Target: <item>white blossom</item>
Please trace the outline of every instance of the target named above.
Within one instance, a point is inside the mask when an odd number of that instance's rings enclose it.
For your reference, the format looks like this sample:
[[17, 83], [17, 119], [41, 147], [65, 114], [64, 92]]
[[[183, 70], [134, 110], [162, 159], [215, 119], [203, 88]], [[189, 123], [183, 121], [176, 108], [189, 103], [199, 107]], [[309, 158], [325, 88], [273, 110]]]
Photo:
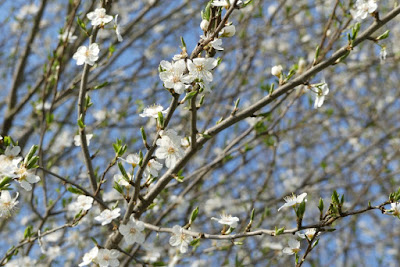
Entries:
[[290, 255], [296, 254], [301, 250], [300, 247], [300, 242], [294, 239], [289, 239], [288, 243], [289, 247], [285, 247], [283, 250], [283, 253]]
[[[215, 0], [212, 2], [212, 6], [221, 6], [226, 8], [227, 9], [233, 4], [235, 0]], [[242, 0], [238, 0], [236, 4], [238, 6], [239, 6], [243, 5], [243, 1]]]
[[106, 209], [102, 211], [100, 215], [96, 216], [94, 219], [97, 221], [101, 222], [102, 225], [104, 225], [108, 224], [114, 219], [118, 218], [120, 215], [120, 208], [117, 208], [113, 210]]
[[90, 65], [93, 66], [96, 61], [97, 61], [99, 57], [98, 55], [100, 51], [99, 47], [97, 43], [94, 43], [89, 45], [89, 47], [84, 46], [80, 46], [74, 54], [73, 59], [77, 61], [76, 64], [78, 65], [82, 65], [85, 63]]
[[209, 26], [209, 21], [204, 19], [203, 19], [200, 24], [200, 28], [204, 31], [208, 31], [207, 30]]
[[329, 92], [329, 90], [328, 86], [325, 82], [321, 82], [322, 85], [317, 86], [312, 88], [312, 92], [315, 94], [315, 98], [314, 107], [316, 109], [322, 106], [324, 102], [326, 94], [327, 96]]
[[107, 249], [100, 249], [97, 256], [97, 261], [100, 267], [109, 267], [107, 266], [115, 267], [119, 266], [120, 263], [118, 259], [120, 253], [118, 250], [114, 249], [109, 250]]
[[125, 158], [127, 159], [119, 158], [119, 159], [126, 162], [126, 163], [131, 164], [134, 169], [137, 165], [138, 165], [140, 161], [140, 157], [139, 154], [135, 153], [136, 154], [130, 154]]
[[115, 31], [117, 36], [117, 40], [120, 42], [124, 41], [123, 40], [123, 38], [121, 34], [121, 28], [119, 24], [118, 23], [118, 13], [115, 17]]
[[293, 207], [303, 202], [304, 200], [306, 203], [307, 199], [305, 199], [307, 195], [307, 193], [302, 193], [301, 195], [297, 196], [294, 194], [290, 196], [285, 197], [284, 199], [286, 203], [277, 210], [279, 211], [283, 208], [289, 207]]
[[153, 177], [157, 177], [159, 173], [160, 170], [162, 169], [163, 165], [154, 159], [150, 159], [152, 160], [149, 160], [144, 171], [144, 173], [145, 177], [149, 177], [147, 176], [152, 175]]
[[307, 238], [308, 240], [312, 240], [314, 237], [317, 231], [317, 229], [315, 228], [312, 228], [308, 229], [303, 233], [298, 232], [297, 234], [300, 238], [304, 239]]
[[222, 40], [217, 38], [214, 39], [214, 40], [210, 42], [211, 46], [216, 50], [225, 50], [221, 47], [222, 43]]
[[0, 177], [3, 176], [7, 176], [11, 177], [15, 175], [14, 174], [18, 169], [18, 164], [22, 161], [22, 157], [18, 156], [21, 150], [19, 146], [7, 146], [5, 150], [3, 155], [0, 155]]
[[94, 26], [103, 25], [108, 23], [112, 21], [113, 17], [109, 15], [106, 14], [106, 10], [103, 8], [98, 8], [94, 10], [96, 11], [89, 12], [87, 15], [87, 17], [90, 21], [91, 19], [91, 24]]
[[160, 159], [165, 159], [166, 161], [165, 163], [168, 168], [174, 167], [177, 162], [184, 156], [184, 150], [180, 147], [180, 143], [181, 137], [178, 136], [175, 131], [171, 130], [170, 130], [160, 132], [161, 138], [157, 140], [156, 144], [157, 144], [158, 148], [155, 152], [155, 156]]
[[13, 199], [8, 191], [6, 190], [3, 191], [1, 191], [0, 202], [0, 218], [3, 217], [7, 217], [11, 216], [12, 213], [16, 206], [19, 202], [17, 199], [19, 195], [18, 191]]
[[143, 222], [139, 221], [136, 220], [132, 217], [128, 222], [127, 224], [121, 224], [119, 227], [119, 231], [124, 237], [125, 242], [129, 245], [133, 245], [131, 244], [136, 243], [142, 244], [145, 240], [145, 236], [143, 232], [144, 228], [144, 226]]
[[154, 104], [153, 106], [146, 107], [141, 114], [138, 115], [141, 117], [147, 117], [154, 118], [158, 118], [158, 112], [160, 112], [164, 115], [166, 115], [169, 109], [170, 108], [168, 108], [164, 110], [162, 106]]
[[85, 211], [89, 210], [92, 206], [93, 202], [93, 198], [89, 196], [81, 195], [79, 195], [76, 202], [70, 204], [69, 209], [72, 210], [79, 212], [81, 210]]
[[354, 10], [350, 10], [350, 11], [352, 15], [355, 20], [360, 21], [366, 18], [368, 14], [375, 12], [378, 6], [376, 2], [376, 0], [357, 0], [355, 6], [356, 4], [356, 9]]
[[[75, 137], [74, 135], [74, 145], [77, 146], [81, 146], [81, 142], [80, 135], [76, 135]], [[86, 137], [87, 146], [91, 145], [90, 144], [90, 140], [92, 139], [93, 135], [94, 134], [87, 134]]]
[[394, 202], [396, 203], [391, 203], [391, 207], [390, 211], [392, 212], [392, 215], [399, 217], [400, 217], [400, 203], [398, 202]]
[[278, 66], [273, 66], [271, 70], [271, 74], [275, 76], [280, 77], [282, 75], [282, 71], [283, 69], [281, 65], [276, 65]]
[[221, 214], [220, 217], [221, 217], [220, 219], [212, 217], [211, 219], [216, 221], [221, 224], [231, 226], [229, 227], [235, 228], [237, 227], [239, 219], [238, 217], [233, 217], [230, 215]]
[[[129, 187], [130, 185], [130, 183], [126, 180], [122, 174], [115, 174], [113, 177], [115, 182], [122, 186]], [[128, 176], [130, 181], [132, 181], [132, 177], [128, 172], [127, 174]]]
[[196, 58], [192, 60], [188, 59], [187, 64], [190, 75], [196, 78], [201, 80], [205, 80], [206, 82], [210, 82], [213, 80], [213, 76], [211, 72], [211, 70], [215, 68], [218, 64], [218, 60], [213, 58]]
[[40, 181], [40, 177], [36, 175], [32, 169], [27, 169], [24, 164], [20, 164], [20, 165], [16, 171], [15, 172], [15, 176], [12, 178], [17, 178], [22, 188], [23, 188], [27, 191], [31, 191], [32, 189], [32, 184], [36, 183]]
[[83, 258], [83, 262], [78, 265], [81, 266], [79, 267], [88, 265], [97, 261], [97, 257], [99, 250], [97, 246], [95, 246], [88, 252], [84, 254]]
[[58, 38], [61, 40], [65, 42], [66, 41], [68, 41], [68, 43], [74, 43], [74, 42], [77, 38], [77, 36], [73, 35], [73, 32], [71, 31], [66, 31], [62, 34], [60, 34], [59, 33]]
[[160, 72], [159, 76], [163, 83], [166, 88], [174, 89], [175, 93], [180, 94], [184, 92], [185, 88], [185, 84], [191, 83], [193, 81], [193, 77], [189, 75], [185, 74], [186, 69], [186, 65], [185, 60], [181, 59], [173, 63], [163, 60], [160, 63], [161, 68], [165, 71]]
[[173, 232], [172, 235], [169, 240], [169, 244], [172, 246], [179, 246], [179, 249], [181, 253], [186, 253], [188, 249], [189, 244], [192, 242], [193, 238], [193, 237], [184, 233], [182, 228], [178, 225], [175, 225], [172, 229]]
[[226, 25], [220, 32], [220, 37], [231, 37], [235, 35], [236, 31], [236, 29], [234, 25]]

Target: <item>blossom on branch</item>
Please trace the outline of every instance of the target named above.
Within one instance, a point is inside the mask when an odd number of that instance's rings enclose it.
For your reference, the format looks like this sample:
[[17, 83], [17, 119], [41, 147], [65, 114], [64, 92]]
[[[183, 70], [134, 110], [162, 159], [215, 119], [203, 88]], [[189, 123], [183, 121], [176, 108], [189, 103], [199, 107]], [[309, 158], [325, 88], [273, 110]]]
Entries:
[[95, 246], [88, 252], [84, 254], [83, 258], [83, 262], [79, 264], [79, 267], [88, 265], [92, 263], [97, 263], [97, 257], [99, 250], [97, 246]]
[[282, 252], [288, 255], [291, 255], [296, 254], [301, 250], [300, 247], [300, 242], [297, 240], [293, 239], [289, 239], [288, 243], [289, 247], [285, 247]]
[[169, 244], [172, 246], [178, 246], [181, 253], [186, 253], [188, 249], [189, 244], [193, 241], [193, 237], [184, 233], [183, 231], [184, 229], [178, 225], [175, 225], [172, 229], [173, 232], [172, 235], [169, 240]]
[[350, 10], [350, 12], [355, 20], [360, 21], [366, 18], [368, 14], [375, 12], [378, 6], [376, 0], [357, 0], [355, 6], [356, 4], [356, 10]]
[[213, 78], [213, 76], [211, 72], [218, 64], [218, 60], [213, 58], [196, 58], [192, 60], [188, 59], [187, 64], [190, 75], [200, 80], [204, 80], [206, 82], [212, 82]]
[[84, 46], [80, 46], [74, 54], [73, 59], [77, 61], [76, 64], [79, 65], [87, 64], [93, 66], [96, 61], [97, 61], [99, 57], [98, 55], [100, 51], [99, 48], [98, 44], [94, 43], [90, 45], [89, 46], [89, 47]]
[[119, 231], [124, 237], [125, 242], [129, 245], [133, 245], [131, 244], [136, 243], [142, 244], [145, 240], [145, 236], [143, 232], [144, 228], [144, 226], [143, 222], [139, 221], [136, 220], [132, 217], [128, 222], [127, 224], [121, 224], [119, 227]]
[[165, 87], [174, 90], [178, 94], [182, 94], [186, 88], [185, 85], [190, 83], [193, 81], [193, 77], [189, 75], [185, 74], [186, 69], [186, 65], [185, 60], [181, 59], [173, 63], [163, 60], [159, 63], [163, 71], [158, 75], [163, 82]]
[[117, 209], [111, 210], [107, 209], [101, 212], [102, 213], [94, 218], [97, 221], [101, 222], [102, 225], [104, 225], [108, 224], [114, 219], [118, 218], [120, 215], [120, 208], [115, 208]]
[[327, 96], [329, 92], [329, 90], [328, 86], [324, 81], [322, 82], [311, 89], [315, 96], [314, 108], [316, 109], [322, 106], [324, 102], [326, 94]]
[[107, 249], [100, 249], [97, 256], [97, 261], [100, 267], [106, 267], [110, 266], [112, 267], [116, 267], [120, 265], [118, 258], [120, 254], [120, 253], [118, 250], [114, 249], [109, 250]]
[[96, 11], [89, 12], [87, 15], [87, 17], [90, 21], [91, 19], [91, 23], [93, 26], [97, 26], [100, 25], [101, 27], [106, 24], [112, 21], [113, 19], [113, 17], [109, 15], [106, 14], [106, 10], [103, 8], [98, 8], [94, 10]]
[[212, 218], [210, 219], [215, 220], [219, 223], [224, 225], [228, 225], [229, 227], [236, 228], [238, 224], [239, 218], [237, 217], [233, 217], [230, 215], [221, 214], [220, 217], [221, 217], [220, 219], [212, 217]]
[[156, 144], [157, 144], [158, 148], [155, 152], [155, 156], [160, 159], [165, 159], [165, 163], [168, 168], [174, 167], [177, 162], [184, 156], [184, 152], [180, 145], [181, 139], [176, 133], [175, 131], [171, 130], [161, 131], [160, 134], [161, 138], [157, 140]]
[[11, 216], [11, 215], [19, 201], [17, 201], [17, 199], [19, 195], [18, 191], [13, 199], [8, 191], [6, 190], [3, 191], [1, 191], [0, 202], [0, 218], [3, 217], [7, 217]]
[[168, 113], [169, 109], [170, 108], [168, 108], [164, 110], [162, 106], [154, 104], [154, 105], [144, 108], [143, 112], [140, 114], [138, 115], [141, 117], [147, 117], [154, 118], [158, 118], [158, 112], [160, 112], [164, 115], [166, 115]]
[[306, 195], [307, 197], [307, 193], [302, 193], [301, 195], [297, 196], [294, 194], [290, 196], [285, 197], [284, 199], [286, 203], [277, 210], [279, 211], [283, 208], [290, 207], [294, 207], [299, 204], [303, 202], [303, 201], [307, 202]]
[[117, 40], [120, 42], [124, 41], [123, 40], [123, 38], [120, 32], [121, 32], [120, 25], [118, 23], [118, 13], [115, 17], [115, 24], [114, 26], [117, 37]]

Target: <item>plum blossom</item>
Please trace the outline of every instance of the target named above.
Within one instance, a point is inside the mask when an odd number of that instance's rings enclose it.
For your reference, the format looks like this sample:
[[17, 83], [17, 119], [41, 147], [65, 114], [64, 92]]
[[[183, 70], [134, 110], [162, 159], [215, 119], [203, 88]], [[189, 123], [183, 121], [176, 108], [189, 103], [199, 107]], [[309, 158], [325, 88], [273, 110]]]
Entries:
[[97, 221], [101, 222], [102, 225], [104, 225], [108, 224], [114, 219], [118, 218], [120, 215], [120, 208], [115, 208], [117, 209], [111, 210], [107, 209], [102, 211], [100, 215], [96, 216], [94, 219]]
[[5, 150], [3, 155], [0, 155], [0, 177], [3, 176], [13, 176], [15, 171], [17, 171], [18, 167], [18, 165], [21, 161], [23, 157], [18, 156], [21, 150], [19, 146], [7, 146]]
[[155, 156], [160, 159], [166, 159], [165, 163], [168, 168], [174, 167], [177, 162], [184, 156], [184, 152], [180, 145], [181, 137], [178, 136], [175, 131], [171, 130], [165, 131], [160, 131], [161, 138], [157, 140], [156, 144], [157, 144], [158, 148], [155, 152]]
[[220, 37], [231, 37], [235, 35], [236, 31], [236, 29], [234, 25], [225, 25], [225, 26], [220, 32]]
[[[75, 137], [74, 135], [74, 145], [77, 146], [81, 146], [81, 142], [80, 135], [76, 135]], [[86, 142], [88, 147], [90, 144], [90, 140], [92, 139], [93, 135], [94, 134], [87, 134], [86, 137]]]
[[79, 211], [81, 210], [85, 211], [89, 210], [92, 206], [93, 202], [93, 198], [88, 196], [83, 195], [79, 195], [76, 202], [70, 204], [69, 209], [72, 210]]
[[115, 26], [114, 24], [116, 34], [117, 36], [117, 40], [120, 42], [124, 41], [123, 40], [123, 38], [121, 34], [121, 28], [119, 24], [118, 23], [118, 13], [115, 17]]
[[134, 168], [138, 165], [140, 161], [140, 157], [139, 154], [135, 153], [136, 154], [130, 154], [125, 158], [127, 159], [119, 158], [119, 159], [127, 163], [132, 165], [133, 169]]
[[391, 213], [392, 215], [400, 218], [400, 203], [398, 202], [394, 202], [396, 203], [391, 203], [391, 207], [390, 211], [393, 213]]
[[221, 217], [220, 219], [212, 217], [212, 218], [210, 219], [215, 220], [219, 223], [224, 225], [228, 225], [229, 227], [236, 228], [238, 224], [239, 218], [237, 217], [233, 217], [230, 215], [221, 214], [220, 217]]
[[127, 224], [121, 224], [119, 227], [119, 231], [124, 237], [125, 242], [129, 245], [131, 245], [136, 242], [137, 243], [142, 244], [145, 240], [145, 236], [143, 232], [144, 228], [144, 226], [143, 222], [135, 220], [132, 216], [131, 218]]
[[192, 242], [193, 238], [192, 236], [188, 235], [183, 232], [183, 228], [178, 225], [175, 225], [172, 229], [173, 232], [172, 235], [169, 240], [169, 244], [174, 247], [179, 245], [179, 249], [181, 253], [186, 253], [188, 249], [189, 244]]
[[307, 195], [307, 193], [303, 193], [298, 196], [297, 196], [294, 194], [290, 196], [285, 197], [284, 199], [286, 203], [277, 210], [279, 211], [284, 208], [289, 207], [294, 207], [299, 204], [303, 202], [303, 201], [307, 202], [307, 199], [305, 199]]
[[317, 229], [315, 228], [311, 228], [309, 229], [308, 229], [303, 233], [298, 232], [297, 234], [300, 238], [304, 239], [307, 238], [308, 240], [312, 240], [317, 232]]
[[[235, 0], [215, 0], [212, 2], [212, 6], [221, 6], [226, 8], [227, 10], [230, 6], [230, 5], [234, 4]], [[242, 0], [238, 0], [236, 4], [238, 6], [239, 6], [243, 5], [243, 1]]]
[[208, 31], [207, 30], [209, 26], [209, 21], [204, 19], [203, 19], [200, 24], [200, 28], [204, 31]]
[[154, 105], [144, 108], [143, 112], [140, 114], [138, 115], [141, 117], [147, 117], [154, 118], [158, 118], [158, 112], [160, 112], [164, 115], [166, 115], [169, 109], [170, 108], [168, 108], [164, 110], [162, 106], [154, 104]]
[[[113, 177], [115, 182], [122, 186], [129, 187], [130, 185], [130, 183], [126, 180], [122, 174], [115, 174]], [[128, 176], [130, 181], [132, 181], [132, 177], [128, 172], [127, 174]]]
[[98, 26], [98, 25], [102, 26], [112, 21], [113, 19], [113, 17], [109, 15], [106, 14], [106, 9], [102, 8], [98, 8], [94, 10], [96, 11], [89, 12], [87, 15], [87, 17], [90, 21], [91, 19], [91, 24], [94, 26]]
[[11, 216], [12, 212], [15, 210], [16, 206], [19, 202], [17, 199], [19, 195], [18, 191], [13, 199], [8, 191], [6, 190], [3, 191], [1, 191], [0, 202], [0, 218], [4, 216], [4, 217], [8, 218], [7, 217]]
[[83, 262], [79, 264], [79, 267], [88, 265], [97, 261], [97, 257], [99, 250], [97, 246], [95, 246], [88, 252], [84, 254], [83, 258]]
[[217, 66], [218, 62], [218, 60], [213, 58], [196, 58], [192, 60], [188, 59], [187, 64], [190, 75], [198, 79], [203, 80], [207, 82], [212, 82], [213, 78], [211, 71], [213, 69]]
[[173, 63], [163, 60], [160, 63], [161, 68], [165, 71], [160, 72], [159, 77], [163, 82], [165, 87], [172, 89], [178, 94], [182, 94], [186, 88], [185, 84], [191, 83], [193, 81], [193, 77], [189, 75], [185, 74], [186, 69], [186, 65], [185, 60], [181, 59]]
[[378, 6], [376, 0], [357, 0], [355, 6], [356, 4], [356, 9], [354, 10], [350, 10], [350, 11], [352, 15], [355, 20], [360, 21], [366, 18], [368, 14], [375, 12]]
[[282, 75], [282, 71], [283, 69], [281, 65], [276, 65], [278, 66], [273, 66], [271, 70], [271, 74], [277, 77], [280, 77]]
[[93, 66], [96, 61], [97, 61], [99, 57], [98, 55], [100, 51], [99, 47], [97, 43], [94, 43], [89, 45], [89, 47], [84, 46], [80, 46], [74, 54], [73, 59], [77, 61], [76, 64], [79, 65], [87, 64]]
[[118, 250], [114, 249], [109, 250], [107, 249], [100, 249], [98, 252], [97, 257], [97, 261], [100, 267], [106, 267], [110, 266], [112, 267], [116, 267], [120, 265], [118, 258], [120, 254], [120, 253]]
[[289, 247], [285, 247], [282, 252], [288, 255], [291, 255], [296, 254], [301, 250], [300, 247], [300, 242], [297, 240], [293, 239], [289, 239], [288, 243]]
[[27, 169], [25, 165], [24, 164], [20, 164], [20, 165], [16, 171], [15, 172], [15, 176], [12, 178], [17, 178], [17, 179], [21, 186], [23, 188], [27, 191], [31, 191], [32, 189], [32, 184], [36, 183], [40, 181], [40, 177], [34, 174], [33, 170], [31, 169]]
[[73, 35], [73, 32], [71, 31], [66, 31], [62, 34], [60, 34], [58, 35], [58, 39], [59, 39], [65, 42], [66, 41], [68, 41], [68, 43], [74, 43], [74, 42], [77, 38], [77, 36]]
[[321, 84], [316, 86], [317, 87], [313, 87], [312, 91], [314, 92], [315, 96], [314, 108], [316, 109], [322, 106], [324, 102], [326, 94], [327, 96], [329, 92], [329, 90], [328, 86], [325, 82], [321, 82]]
[[220, 50], [221, 51], [225, 49], [221, 47], [222, 43], [222, 40], [217, 38], [214, 39], [214, 40], [210, 42], [211, 46], [216, 50]]
[[162, 169], [163, 165], [154, 159], [151, 159], [147, 164], [146, 169], [145, 167], [144, 173], [145, 177], [149, 177], [149, 175], [152, 175], [153, 177], [157, 177], [160, 170]]

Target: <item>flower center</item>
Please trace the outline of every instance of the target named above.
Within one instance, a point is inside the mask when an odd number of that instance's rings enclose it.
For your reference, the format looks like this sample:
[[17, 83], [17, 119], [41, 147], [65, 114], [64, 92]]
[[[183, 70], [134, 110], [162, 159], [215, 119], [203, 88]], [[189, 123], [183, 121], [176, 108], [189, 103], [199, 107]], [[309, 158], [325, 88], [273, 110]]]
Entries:
[[292, 251], [297, 254], [301, 249], [297, 248], [292, 248]]
[[137, 232], [135, 228], [130, 228], [130, 232], [131, 234], [135, 234]]
[[174, 147], [169, 147], [168, 150], [169, 155], [170, 154], [174, 154], [175, 152], [175, 151]]
[[173, 75], [173, 83], [177, 83], [180, 82], [180, 81], [179, 77], [175, 75], [174, 77]]
[[201, 72], [202, 71], [204, 70], [204, 66], [202, 65], [197, 65], [196, 67], [197, 71]]

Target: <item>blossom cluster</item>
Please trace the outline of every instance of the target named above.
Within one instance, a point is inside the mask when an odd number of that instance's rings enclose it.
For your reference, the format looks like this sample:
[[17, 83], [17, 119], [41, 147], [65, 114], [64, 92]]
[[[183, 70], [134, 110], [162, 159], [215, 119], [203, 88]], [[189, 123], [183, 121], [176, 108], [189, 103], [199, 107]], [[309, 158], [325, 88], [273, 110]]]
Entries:
[[[28, 156], [25, 159], [19, 155], [22, 149], [18, 146], [14, 146], [10, 144], [4, 149], [4, 154], [0, 155], [0, 180], [5, 181], [4, 179], [11, 179], [19, 182], [20, 186], [27, 191], [32, 191], [32, 184], [36, 183], [40, 181], [40, 177], [35, 174], [34, 169], [34, 165], [38, 157], [32, 155]], [[17, 204], [20, 202], [17, 199], [19, 195], [18, 191], [13, 199], [10, 193], [7, 188], [0, 188], [0, 217], [9, 217], [15, 209]], [[0, 135], [1, 139], [0, 140], [4, 139]]]
[[[99, 58], [99, 54], [100, 50], [98, 43], [93, 43], [88, 46], [80, 46], [74, 54], [72, 59], [76, 60], [76, 64], [79, 65], [87, 64], [93, 66]], [[93, 11], [88, 13], [87, 17], [91, 22], [92, 26], [97, 26], [102, 28], [113, 20], [112, 16], [106, 14], [106, 10], [103, 8], [98, 8]], [[118, 22], [118, 13], [114, 19], [114, 27], [117, 38], [119, 42], [123, 41], [121, 34], [121, 28]], [[61, 39], [65, 39], [72, 40], [66, 36], [62, 35], [58, 37]], [[72, 39], [75, 40], [76, 38]]]

